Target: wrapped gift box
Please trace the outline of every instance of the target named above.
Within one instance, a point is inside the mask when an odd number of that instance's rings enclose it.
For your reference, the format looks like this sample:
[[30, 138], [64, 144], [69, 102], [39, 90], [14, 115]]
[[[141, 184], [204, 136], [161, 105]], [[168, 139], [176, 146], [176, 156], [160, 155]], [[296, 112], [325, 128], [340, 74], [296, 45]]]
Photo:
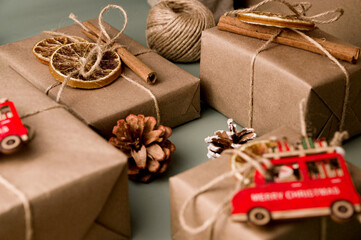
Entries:
[[[32, 215], [33, 239], [62, 239], [107, 239], [111, 240], [120, 239], [130, 239], [130, 219], [128, 193], [127, 157], [117, 150], [89, 128], [52, 100], [38, 90], [8, 66], [6, 62], [0, 59], [0, 97], [6, 97], [13, 101], [20, 116], [42, 111], [23, 119], [23, 123], [35, 130], [35, 137], [18, 152], [8, 155], [0, 154], [0, 175], [25, 194], [30, 203]], [[0, 239], [24, 239], [25, 231], [24, 209], [20, 199], [0, 183]]]
[[[255, 227], [245, 223], [233, 222], [228, 213], [224, 212], [216, 218], [217, 219], [214, 225], [212, 239], [216, 240], [221, 239], [245, 239], [249, 240], [258, 239], [306, 239], [310, 240], [323, 239], [358, 239], [361, 234], [360, 222], [355, 217], [351, 222], [343, 223], [336, 223], [329, 217], [300, 219], [277, 221], [268, 226], [262, 227]], [[208, 183], [217, 177], [230, 170], [229, 165], [231, 154], [222, 154], [221, 157], [212, 160], [171, 178], [170, 183], [171, 229], [173, 239], [178, 240], [185, 239], [189, 240], [198, 239], [210, 239], [211, 229], [209, 228], [199, 234], [193, 235], [184, 230], [180, 224], [179, 217], [180, 208], [189, 196]], [[199, 226], [206, 220], [214, 215], [218, 207], [231, 195], [235, 188], [236, 178], [229, 178], [213, 187], [208, 191], [199, 195], [194, 202], [188, 205], [188, 209], [185, 213], [185, 218], [191, 226]], [[288, 136], [290, 141], [296, 140], [298, 136], [291, 128], [281, 128], [267, 135], [279, 137]], [[349, 171], [353, 179], [356, 188], [361, 194], [361, 170], [353, 165], [349, 164]]]
[[[172, 127], [176, 126], [199, 117], [200, 115], [200, 84], [200, 80], [127, 36], [123, 33], [117, 42], [124, 46], [157, 73], [158, 77], [158, 81], [153, 85], [147, 84], [126, 66], [123, 73], [129, 78], [132, 79], [150, 90], [158, 100], [160, 111], [161, 124]], [[117, 120], [124, 118], [131, 113], [156, 116], [156, 111], [152, 97], [144, 90], [121, 77], [109, 85], [100, 89], [90, 90], [77, 89], [69, 87], [65, 88], [61, 96], [60, 100], [63, 104], [67, 105], [74, 114], [108, 139], [111, 135], [111, 131]], [[33, 46], [40, 40], [51, 37], [45, 34], [41, 34], [24, 40], [0, 46], [0, 55], [9, 62], [12, 68], [43, 92], [50, 86], [57, 82], [49, 72], [48, 66], [40, 63], [32, 53]], [[57, 31], [71, 35], [79, 36], [86, 38], [81, 32], [81, 27], [77, 25], [74, 25], [59, 29]], [[105, 25], [109, 34], [114, 36], [118, 31], [105, 23]], [[59, 89], [60, 85], [50, 91], [49, 96], [55, 99]], [[97, 26], [97, 20], [93, 19], [92, 23]]]
[[[334, 132], [338, 130], [341, 116], [345, 92], [345, 76], [339, 67], [324, 56], [276, 43], [272, 43], [268, 48], [257, 56], [254, 68], [254, 97], [253, 126], [259, 134], [264, 134], [281, 126], [288, 126], [298, 129], [300, 125], [299, 106], [301, 99], [306, 98], [306, 123], [312, 127], [311, 132], [316, 136], [332, 137]], [[203, 32], [202, 39], [200, 72], [202, 97], [213, 107], [227, 116], [232, 118], [242, 126], [247, 126], [249, 117], [250, 81], [251, 58], [266, 41], [218, 30], [213, 28]], [[345, 121], [346, 129], [351, 136], [361, 133], [361, 109], [360, 105], [361, 81], [361, 60], [354, 64], [341, 61], [350, 75], [350, 91]], [[316, 30], [313, 34], [319, 37], [323, 36], [329, 41], [338, 41], [331, 36]]]

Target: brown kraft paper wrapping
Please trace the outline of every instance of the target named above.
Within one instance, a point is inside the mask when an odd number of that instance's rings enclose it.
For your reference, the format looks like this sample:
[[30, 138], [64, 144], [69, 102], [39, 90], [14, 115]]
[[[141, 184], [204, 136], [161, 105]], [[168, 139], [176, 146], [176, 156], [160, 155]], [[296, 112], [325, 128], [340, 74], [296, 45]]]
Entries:
[[[30, 202], [33, 220], [33, 239], [39, 240], [60, 239], [77, 240], [81, 239], [88, 240], [96, 239], [113, 240], [117, 239], [121, 240], [130, 239], [130, 219], [128, 193], [127, 157], [118, 151], [63, 108], [54, 108], [23, 119], [23, 123], [35, 129], [35, 137], [18, 152], [11, 155], [0, 155], [0, 174], [12, 184], [25, 194]], [[40, 110], [58, 106], [55, 102], [36, 89], [8, 66], [6, 62], [0, 59], [0, 96], [8, 98], [13, 101], [20, 116]], [[0, 239], [24, 239], [25, 234], [24, 207], [16, 196], [0, 183]]]
[[[161, 124], [173, 127], [194, 119], [200, 117], [200, 98], [199, 90], [200, 80], [127, 36], [123, 33], [117, 41], [120, 45], [126, 46], [128, 50], [135, 55], [157, 73], [158, 77], [156, 84], [152, 85], [147, 84], [127, 67], [123, 67], [124, 74], [138, 83], [151, 90], [157, 99], [160, 107], [160, 112]], [[117, 120], [124, 118], [131, 113], [136, 114], [142, 114], [150, 116], [156, 116], [156, 111], [152, 97], [144, 90], [121, 77], [113, 83], [103, 88], [92, 90], [75, 89], [70, 87], [66, 87], [61, 96], [60, 102], [66, 105], [70, 108], [71, 112], [84, 121], [93, 128], [107, 138], [111, 137], [111, 131]], [[42, 34], [24, 40], [0, 46], [0, 56], [7, 60], [12, 68], [43, 92], [50, 86], [57, 82], [49, 72], [48, 66], [40, 63], [32, 53], [32, 49], [36, 42], [52, 36]], [[81, 27], [76, 24], [56, 30], [60, 32], [85, 38], [87, 37], [81, 33]], [[107, 32], [113, 36], [119, 31], [106, 24], [105, 24]], [[51, 90], [49, 94], [51, 98], [55, 99], [59, 90], [60, 86]], [[97, 26], [97, 22], [95, 19], [90, 21]]]
[[[343, 240], [358, 239], [361, 234], [361, 228], [356, 216], [352, 221], [345, 223], [336, 223], [329, 217], [325, 217], [326, 224], [322, 226], [321, 222], [321, 218], [313, 218], [278, 221], [273, 222], [270, 226], [262, 227], [254, 227], [246, 223], [234, 222], [231, 219], [226, 213], [222, 213], [217, 219], [213, 231], [213, 240], [236, 240], [240, 239], [249, 240], [259, 239], [266, 240], [274, 239], [281, 240], [285, 240], [289, 239], [296, 240], [313, 240], [326, 239], [330, 240], [345, 239]], [[199, 240], [210, 239], [210, 228], [196, 235], [191, 235], [182, 228], [179, 221], [179, 214], [181, 206], [187, 198], [201, 187], [220, 175], [230, 170], [229, 162], [231, 154], [222, 154], [221, 157], [211, 160], [185, 172], [175, 176], [170, 179], [170, 196], [171, 218], [171, 225], [172, 239], [177, 240]], [[193, 226], [198, 226], [214, 214], [216, 210], [222, 203], [234, 190], [236, 182], [236, 178], [228, 178], [206, 192], [198, 196], [193, 204], [189, 204], [188, 208], [185, 214], [185, 219]], [[273, 132], [262, 137], [263, 138], [273, 136], [281, 137], [288, 136], [290, 141], [295, 140], [300, 136], [289, 128], [283, 127]], [[349, 163], [349, 171], [353, 179], [356, 188], [361, 194], [361, 169]], [[322, 227], [326, 227], [323, 232]]]
[[[295, 129], [300, 129], [299, 102], [306, 97], [306, 122], [314, 136], [332, 138], [335, 131], [339, 130], [339, 124], [341, 117], [345, 91], [345, 76], [339, 67], [326, 57], [306, 51], [278, 44], [272, 43], [267, 49], [258, 55], [255, 62], [254, 77], [254, 97], [253, 126], [259, 134], [264, 134], [281, 126], [289, 126]], [[251, 60], [257, 51], [266, 41], [222, 31], [213, 28], [203, 32], [202, 39], [200, 73], [202, 87], [201, 92], [204, 99], [213, 107], [227, 116], [232, 118], [243, 126], [247, 126], [249, 118], [250, 78]], [[350, 64], [341, 60], [342, 65], [346, 68], [350, 76], [350, 94], [348, 100], [348, 106], [346, 110], [345, 127], [351, 136], [361, 133], [361, 106], [360, 102], [361, 94], [361, 61], [355, 64]], [[312, 35], [316, 37], [325, 37], [329, 40], [338, 41], [333, 37], [320, 31], [315, 31]]]

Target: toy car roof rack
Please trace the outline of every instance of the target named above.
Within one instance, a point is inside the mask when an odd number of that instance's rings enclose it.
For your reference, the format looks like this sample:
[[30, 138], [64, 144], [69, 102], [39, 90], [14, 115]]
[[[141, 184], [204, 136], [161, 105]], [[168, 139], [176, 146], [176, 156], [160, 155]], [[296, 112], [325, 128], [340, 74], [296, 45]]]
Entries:
[[313, 139], [310, 137], [302, 137], [301, 142], [297, 143], [295, 147], [287, 142], [287, 139], [280, 140], [276, 141], [276, 144], [268, 149], [268, 153], [264, 153], [263, 157], [270, 159], [277, 159], [291, 157], [300, 157], [304, 156], [325, 153], [330, 153], [335, 151], [335, 147], [329, 146], [325, 139]]

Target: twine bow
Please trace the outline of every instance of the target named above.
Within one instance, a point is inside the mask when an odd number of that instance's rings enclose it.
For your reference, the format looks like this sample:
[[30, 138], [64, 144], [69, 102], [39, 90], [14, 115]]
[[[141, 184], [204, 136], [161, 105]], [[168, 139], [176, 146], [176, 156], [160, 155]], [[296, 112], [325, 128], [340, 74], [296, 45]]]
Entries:
[[[65, 87], [69, 81], [73, 73], [77, 71], [86, 78], [87, 77], [94, 73], [94, 72], [99, 66], [101, 60], [104, 54], [108, 51], [114, 51], [119, 48], [124, 48], [125, 46], [118, 44], [113, 46], [116, 41], [123, 33], [126, 27], [128, 22], [127, 13], [121, 6], [117, 5], [108, 5], [101, 10], [98, 19], [98, 24], [100, 29], [100, 33], [95, 47], [90, 51], [86, 59], [82, 63], [79, 68], [69, 74], [63, 83], [56, 83], [48, 88], [46, 91], [46, 95], [53, 88], [61, 84], [61, 86], [57, 94], [56, 101], [59, 102], [62, 93]], [[123, 14], [124, 18], [124, 23], [122, 28], [112, 39], [108, 34], [102, 21], [104, 13], [111, 8], [117, 9]], [[157, 123], [161, 123], [160, 111], [159, 104], [157, 99], [150, 89], [147, 88], [130, 78], [123, 74], [120, 75], [129, 82], [145, 91], [153, 99], [156, 115]], [[72, 12], [68, 17], [79, 25], [83, 29], [88, 32], [91, 32], [83, 23], [79, 21]], [[96, 56], [96, 61], [92, 67], [87, 71], [86, 71], [85, 67], [94, 56]], [[69, 37], [73, 39], [74, 38], [65, 34], [56, 32], [46, 32], [55, 35], [60, 35]], [[147, 50], [148, 51], [141, 52], [136, 55], [144, 54], [153, 51]], [[107, 38], [106, 39], [106, 43], [104, 45], [102, 41], [103, 37]]]
[[[98, 18], [98, 23], [100, 30], [100, 35], [97, 42], [95, 47], [90, 51], [86, 59], [82, 63], [79, 69], [80, 74], [86, 78], [93, 74], [95, 70], [99, 67], [100, 62], [105, 52], [109, 51], [113, 51], [124, 46], [112, 46], [115, 42], [121, 35], [124, 31], [127, 25], [127, 15], [125, 11], [121, 6], [115, 5], [109, 5], [104, 8], [101, 11]], [[114, 8], [118, 9], [123, 13], [124, 17], [124, 23], [122, 29], [111, 39], [106, 31], [102, 21], [104, 12], [110, 8]], [[69, 18], [73, 20], [81, 26], [85, 30], [89, 32], [90, 30], [83, 24], [79, 21], [73, 13], [69, 14]], [[96, 61], [92, 67], [87, 71], [85, 70], [85, 66], [90, 62], [94, 55], [98, 56]], [[102, 45], [102, 39], [103, 36], [107, 39], [106, 43]]]
[[[116, 5], [108, 5], [102, 9], [99, 15], [98, 20], [98, 24], [100, 28], [100, 35], [95, 45], [91, 50], [87, 56], [75, 70], [69, 73], [63, 83], [57, 83], [49, 87], [46, 91], [47, 93], [53, 88], [61, 84], [61, 86], [57, 94], [56, 101], [59, 102], [63, 91], [65, 87], [74, 73], [78, 72], [85, 78], [91, 76], [99, 67], [101, 61], [105, 53], [109, 51], [114, 51], [119, 48], [124, 47], [120, 45], [113, 46], [114, 42], [119, 38], [124, 31], [128, 23], [126, 11], [120, 6]], [[111, 39], [106, 31], [102, 21], [104, 12], [111, 8], [115, 8], [121, 11], [124, 16], [124, 23], [122, 29]], [[90, 31], [86, 26], [79, 21], [73, 13], [69, 14], [69, 18], [76, 22], [79, 25], [86, 31]], [[80, 42], [75, 38], [63, 33], [48, 31], [43, 32], [54, 35], [58, 35], [65, 36], [71, 39], [76, 42]], [[86, 66], [91, 62], [94, 56], [96, 56], [96, 61], [89, 70], [86, 70]], [[107, 40], [105, 44], [102, 43], [103, 35]]]
[[[283, 0], [265, 0], [247, 9], [240, 9], [224, 13], [225, 16], [240, 13], [244, 13], [253, 11], [266, 4], [276, 2], [280, 3], [288, 8], [292, 12], [295, 17], [301, 20], [313, 21], [314, 23], [325, 24], [331, 23], [337, 21], [344, 13], [343, 9], [339, 8], [333, 10], [327, 11], [317, 14], [313, 16], [306, 16], [307, 11], [312, 7], [312, 4], [308, 2], [303, 2], [292, 4], [287, 1]], [[344, 66], [331, 54], [319, 43], [304, 33], [298, 30], [294, 29], [290, 29], [298, 34], [314, 45], [318, 48], [333, 62], [339, 67], [345, 76], [345, 92], [339, 128], [340, 132], [344, 131], [345, 127], [345, 122], [346, 112], [347, 108], [350, 89], [350, 85], [349, 74]], [[253, 97], [254, 95], [254, 67], [256, 58], [258, 54], [267, 49], [270, 43], [281, 34], [282, 30], [281, 28], [279, 32], [278, 32], [257, 50], [251, 61], [250, 88], [249, 113], [249, 121], [248, 123], [249, 127], [253, 127], [253, 123], [254, 101]]]

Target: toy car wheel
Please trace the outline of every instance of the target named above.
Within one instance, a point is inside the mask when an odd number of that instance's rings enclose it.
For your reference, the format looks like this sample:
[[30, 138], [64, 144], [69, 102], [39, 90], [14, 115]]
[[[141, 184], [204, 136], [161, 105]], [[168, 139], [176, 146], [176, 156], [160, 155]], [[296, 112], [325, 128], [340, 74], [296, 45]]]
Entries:
[[248, 221], [252, 224], [258, 226], [263, 226], [268, 224], [271, 220], [271, 216], [269, 212], [269, 211], [264, 208], [253, 208], [248, 214]]
[[22, 143], [22, 142], [19, 136], [15, 135], [11, 135], [2, 139], [0, 143], [0, 149], [1, 149], [3, 153], [10, 153], [16, 150]]
[[339, 201], [337, 201], [332, 204], [331, 209], [331, 215], [338, 220], [348, 220], [352, 217], [354, 213], [354, 209], [352, 204], [350, 202], [343, 200]]

